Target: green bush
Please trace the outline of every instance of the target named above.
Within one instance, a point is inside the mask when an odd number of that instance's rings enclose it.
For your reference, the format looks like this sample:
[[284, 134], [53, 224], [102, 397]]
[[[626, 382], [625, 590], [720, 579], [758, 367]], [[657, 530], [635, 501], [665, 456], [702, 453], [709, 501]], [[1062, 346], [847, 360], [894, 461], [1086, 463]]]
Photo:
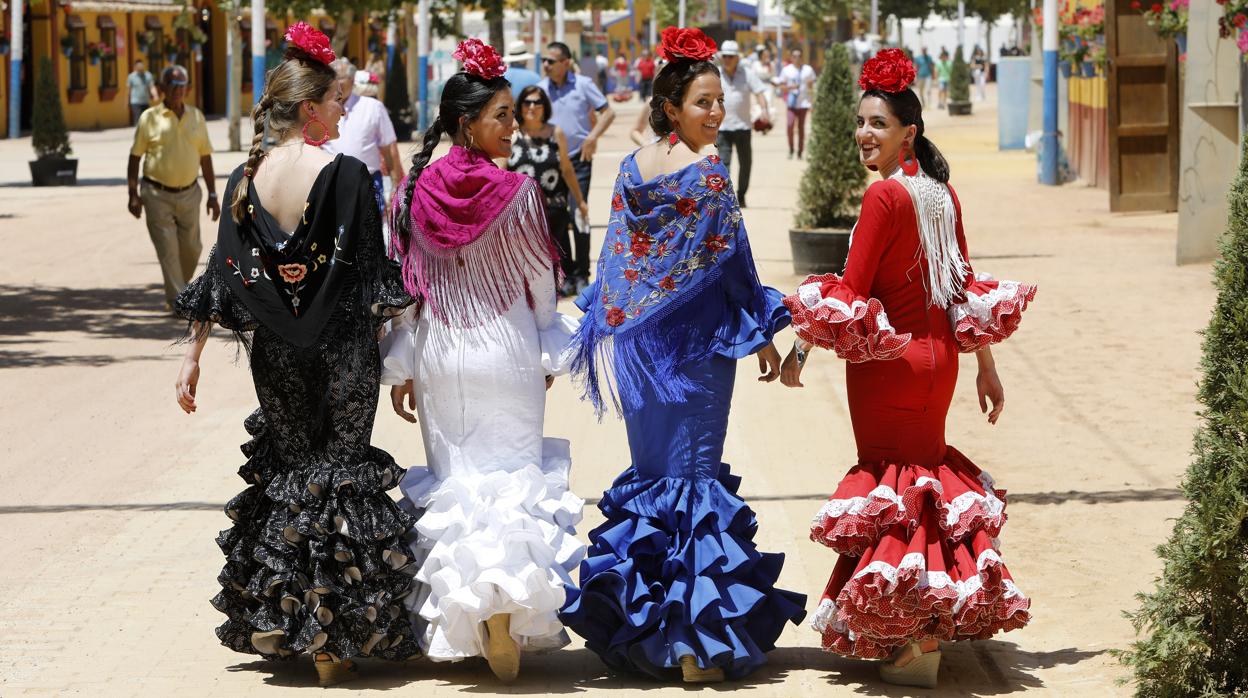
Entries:
[[1118, 655], [1132, 670], [1138, 697], [1157, 697], [1245, 695], [1248, 691], [1248, 141], [1228, 197], [1229, 224], [1220, 241], [1221, 259], [1214, 265], [1217, 300], [1203, 338], [1202, 377], [1199, 387], [1202, 423], [1194, 438], [1194, 458], [1181, 485], [1188, 502], [1168, 541], [1156, 549], [1164, 568], [1153, 592], [1136, 595], [1142, 606], [1128, 616], [1138, 632], [1147, 634]]
[[950, 76], [949, 97], [950, 102], [970, 102], [970, 69], [968, 63], [964, 60], [962, 47], [958, 46], [955, 52]]
[[39, 62], [33, 96], [32, 115], [33, 128], [32, 145], [38, 160], [64, 158], [72, 154], [68, 133], [65, 123], [59, 92], [55, 78], [52, 60], [47, 56], [43, 56]]
[[807, 168], [800, 183], [798, 211], [795, 222], [800, 228], [830, 228], [851, 226], [856, 219], [868, 173], [860, 162], [855, 137], [857, 106], [857, 90], [847, 47], [834, 42], [825, 55], [824, 68], [816, 84], [810, 129], [811, 138], [807, 154]]

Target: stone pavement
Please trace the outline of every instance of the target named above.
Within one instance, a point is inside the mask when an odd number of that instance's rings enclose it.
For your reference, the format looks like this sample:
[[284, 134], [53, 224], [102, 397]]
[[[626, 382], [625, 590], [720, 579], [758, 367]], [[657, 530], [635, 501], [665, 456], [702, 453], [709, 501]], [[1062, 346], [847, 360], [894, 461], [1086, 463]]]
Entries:
[[[172, 399], [181, 327], [162, 312], [158, 269], [144, 227], [125, 212], [124, 173], [129, 131], [73, 133], [82, 182], [77, 188], [29, 188], [29, 139], [0, 142], [0, 378], [0, 519], [7, 591], [0, 600], [0, 695], [305, 695], [316, 686], [309, 662], [264, 663], [219, 647], [212, 632], [220, 617], [208, 603], [222, 559], [212, 539], [228, 522], [219, 507], [243, 486], [234, 475], [254, 395], [245, 363], [223, 339], [212, 342], [203, 359], [199, 412], [184, 416]], [[1038, 283], [1041, 291], [1018, 335], [995, 351], [1009, 401], [1000, 425], [989, 428], [975, 405], [973, 360], [968, 357], [949, 420], [948, 439], [1011, 490], [1010, 521], [1003, 534], [1005, 560], [1033, 604], [1034, 623], [1022, 631], [946, 648], [939, 695], [990, 696], [1022, 691], [1059, 696], [1127, 695], [1108, 650], [1129, 643], [1132, 631], [1120, 613], [1159, 570], [1151, 548], [1163, 540], [1182, 505], [1176, 486], [1189, 455], [1200, 337], [1213, 298], [1207, 266], [1174, 267], [1174, 214], [1110, 216], [1103, 190], [1036, 186], [1032, 155], [996, 151], [994, 105], [977, 104], [969, 119], [927, 114], [928, 133], [947, 155], [963, 206], [973, 260], [979, 270]], [[821, 352], [813, 357], [800, 392], [755, 382], [755, 363], [742, 361], [725, 458], [744, 479], [742, 494], [759, 514], [759, 548], [788, 554], [780, 585], [806, 593], [813, 611], [835, 555], [807, 539], [808, 521], [855, 457], [840, 361]], [[612, 675], [577, 639], [563, 651], [525, 659], [520, 682], [500, 687], [484, 666], [364, 663], [364, 677], [343, 690], [409, 692], [679, 694], [689, 689]], [[763, 696], [927, 695], [879, 683], [872, 664], [821, 653], [817, 635], [805, 625], [788, 627], [767, 667], [744, 681], [705, 689]], [[782, 129], [755, 140], [756, 164], [745, 216], [761, 275], [779, 289], [795, 288], [786, 238], [804, 162], [787, 160]], [[599, 424], [565, 379], [550, 392], [547, 434], [573, 439], [574, 489], [592, 501], [628, 462], [623, 427], [611, 418]], [[591, 197], [592, 217], [602, 221], [636, 107], [627, 105], [601, 147]], [[422, 460], [419, 432], [382, 407], [374, 440], [404, 464]], [[218, 151], [214, 157], [221, 181], [244, 154]], [[602, 519], [591, 506], [579, 531], [583, 535]], [[226, 143], [223, 121], [209, 126], [218, 149]], [[777, 342], [783, 353], [793, 336], [786, 331]], [[205, 217], [204, 239], [216, 238]]]

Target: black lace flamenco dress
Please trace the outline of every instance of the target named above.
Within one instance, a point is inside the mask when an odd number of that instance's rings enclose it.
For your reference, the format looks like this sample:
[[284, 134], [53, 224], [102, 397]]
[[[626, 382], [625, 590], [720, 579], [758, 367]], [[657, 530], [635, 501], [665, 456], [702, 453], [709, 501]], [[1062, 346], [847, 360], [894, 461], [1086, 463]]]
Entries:
[[[381, 369], [375, 331], [387, 317], [413, 302], [400, 281], [398, 266], [385, 258], [380, 222], [366, 170], [358, 160], [340, 155], [317, 176], [302, 223], [288, 236], [261, 207], [252, 186], [250, 214], [237, 226], [224, 215], [218, 241], [203, 272], [176, 300], [176, 313], [191, 321], [212, 322], [234, 331], [247, 346], [259, 407], [244, 423], [253, 438], [241, 447], [247, 458], [238, 473], [249, 486], [226, 505], [225, 512], [235, 522], [216, 539], [227, 559], [218, 579], [222, 589], [211, 601], [228, 619], [215, 630], [222, 644], [238, 652], [259, 654], [268, 659], [288, 658], [304, 652], [328, 652], [342, 659], [365, 655], [401, 661], [420, 653], [403, 599], [412, 592], [415, 567], [401, 538], [415, 522], [385, 493], [399, 483], [403, 472], [390, 455], [370, 445]], [[224, 194], [228, 202], [242, 169], [234, 171]]]

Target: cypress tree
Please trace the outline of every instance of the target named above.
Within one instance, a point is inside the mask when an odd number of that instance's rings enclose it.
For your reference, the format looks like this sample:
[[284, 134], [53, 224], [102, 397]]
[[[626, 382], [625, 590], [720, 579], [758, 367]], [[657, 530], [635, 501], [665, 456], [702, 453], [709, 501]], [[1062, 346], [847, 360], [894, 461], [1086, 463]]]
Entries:
[[959, 45], [955, 52], [950, 74], [949, 97], [950, 103], [970, 103], [970, 71], [969, 66], [963, 57], [963, 48]]
[[826, 52], [823, 72], [817, 81], [813, 106], [806, 170], [800, 184], [796, 224], [803, 228], [850, 227], [856, 218], [868, 174], [859, 159], [856, 139], [857, 91], [848, 51], [843, 44], [833, 43]]
[[52, 63], [50, 57], [44, 55], [39, 62], [34, 89], [32, 111], [32, 146], [39, 160], [69, 157], [72, 152]]
[[1141, 607], [1128, 615], [1137, 631], [1146, 635], [1117, 656], [1133, 670], [1137, 696], [1149, 698], [1248, 694], [1248, 141], [1241, 153], [1240, 170], [1229, 191], [1229, 224], [1220, 241], [1221, 258], [1215, 263], [1215, 285], [1219, 294], [1203, 338], [1202, 377], [1198, 391], [1202, 422], [1194, 438], [1194, 458], [1181, 485], [1188, 502], [1168, 541], [1156, 549], [1165, 566], [1154, 591], [1137, 595]]

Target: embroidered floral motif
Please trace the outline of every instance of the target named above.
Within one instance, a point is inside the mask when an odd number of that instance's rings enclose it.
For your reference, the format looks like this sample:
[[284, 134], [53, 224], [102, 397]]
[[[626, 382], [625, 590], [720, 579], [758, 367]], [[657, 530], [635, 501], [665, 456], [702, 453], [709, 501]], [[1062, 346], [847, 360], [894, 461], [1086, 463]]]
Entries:
[[255, 283], [254, 279], [256, 275], [255, 273], [255, 269], [252, 270], [252, 278], [248, 278], [244, 275], [238, 262], [233, 257], [227, 257], [225, 261], [227, 265], [233, 269], [233, 274], [239, 277], [244, 286], [247, 287]]
[[303, 264], [285, 264], [277, 266], [278, 271], [282, 278], [286, 283], [293, 284], [297, 283], [303, 279], [307, 273], [307, 267]]
[[705, 185], [712, 190], [718, 192], [723, 190], [727, 180], [722, 176], [717, 174], [712, 174], [705, 177]]
[[630, 246], [630, 251], [634, 257], [642, 257], [648, 255], [655, 238], [643, 232], [633, 233]]
[[614, 306], [607, 309], [606, 320], [608, 324], [614, 327], [621, 325], [625, 321], [626, 317], [625, 310]]
[[251, 255], [254, 257], [260, 257], [260, 249], [257, 247], [253, 247], [251, 250]]
[[676, 210], [683, 216], [689, 216], [697, 210], [697, 204], [696, 200], [689, 198], [680, 198], [675, 204]]
[[660, 289], [664, 290], [669, 291], [675, 290], [675, 285], [674, 281], [671, 276], [665, 276], [660, 281], [658, 285]]
[[623, 198], [621, 194], [618, 193], [613, 196], [611, 203], [613, 210], [618, 211], [622, 211], [625, 207]]
[[623, 273], [625, 279], [631, 283], [635, 283], [639, 278], [639, 273], [637, 269], [630, 268], [626, 268]]
[[707, 249], [714, 254], [724, 250], [728, 248], [726, 239], [720, 235], [712, 234], [707, 236], [707, 238], [704, 244]]

